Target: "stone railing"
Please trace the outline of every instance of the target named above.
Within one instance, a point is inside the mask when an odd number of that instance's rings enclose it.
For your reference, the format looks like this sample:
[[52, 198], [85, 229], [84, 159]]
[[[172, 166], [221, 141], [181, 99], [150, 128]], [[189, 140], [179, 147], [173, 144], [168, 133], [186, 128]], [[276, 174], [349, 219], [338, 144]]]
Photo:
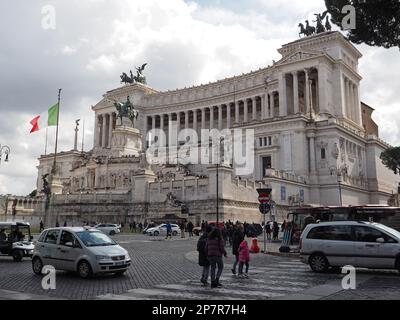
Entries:
[[287, 172], [283, 171], [279, 171], [274, 169], [266, 169], [265, 177], [263, 178], [274, 178], [281, 179], [289, 181], [303, 184], [307, 184], [307, 181], [305, 177], [303, 176], [299, 176], [292, 173]]

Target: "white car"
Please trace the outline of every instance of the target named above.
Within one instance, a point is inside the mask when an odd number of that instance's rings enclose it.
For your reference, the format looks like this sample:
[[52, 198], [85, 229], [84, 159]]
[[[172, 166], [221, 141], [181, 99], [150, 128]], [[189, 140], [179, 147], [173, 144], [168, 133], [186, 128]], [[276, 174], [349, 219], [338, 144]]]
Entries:
[[[157, 236], [161, 235], [165, 236], [167, 232], [166, 229], [166, 224], [161, 224], [161, 225], [151, 228], [150, 228], [146, 230], [146, 234], [150, 235], [151, 236]], [[181, 231], [180, 230], [179, 226], [176, 224], [171, 224], [172, 228], [172, 235], [175, 236], [179, 235]]]
[[99, 230], [108, 235], [110, 235], [112, 236], [121, 232], [120, 227], [119, 225], [115, 224], [99, 224], [94, 227], [95, 228]]
[[300, 253], [302, 262], [310, 265], [311, 269], [316, 272], [325, 272], [330, 267], [341, 267], [347, 265], [357, 267], [381, 269], [396, 269], [400, 271], [400, 232], [378, 223], [364, 222], [341, 221], [339, 222], [326, 222], [307, 225], [301, 236], [300, 245]]
[[65, 227], [48, 229], [42, 232], [35, 246], [32, 258], [32, 267], [35, 274], [40, 275], [44, 266], [48, 265], [52, 266], [57, 270], [73, 271], [78, 273], [81, 278], [88, 278], [94, 274], [105, 273], [111, 273], [122, 274], [129, 268], [131, 261], [128, 252], [109, 237], [102, 232], [93, 228], [75, 227]]

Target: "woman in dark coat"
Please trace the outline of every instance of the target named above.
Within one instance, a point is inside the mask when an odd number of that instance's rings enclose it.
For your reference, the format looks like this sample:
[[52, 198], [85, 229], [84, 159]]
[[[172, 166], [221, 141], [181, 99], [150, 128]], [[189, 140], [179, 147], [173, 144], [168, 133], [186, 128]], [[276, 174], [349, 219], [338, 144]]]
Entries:
[[[224, 265], [222, 256], [227, 256], [224, 245], [224, 241], [222, 237], [220, 229], [215, 228], [209, 233], [206, 247], [207, 257], [210, 264], [211, 282], [211, 288], [223, 287], [222, 286], [219, 281], [221, 274], [222, 274]], [[216, 274], [216, 268], [218, 269]]]
[[201, 284], [202, 282], [204, 286], [208, 285], [208, 282], [207, 282], [209, 274], [210, 264], [207, 258], [207, 255], [205, 250], [208, 237], [208, 231], [210, 231], [211, 230], [206, 230], [201, 236], [198, 241], [197, 246], [197, 250], [199, 253], [199, 265], [204, 268], [202, 270]]
[[232, 273], [235, 274], [236, 274], [236, 269], [239, 262], [239, 247], [245, 237], [244, 233], [244, 229], [243, 225], [238, 225], [236, 229], [233, 233], [232, 240], [232, 253], [235, 257], [235, 261], [232, 268]]

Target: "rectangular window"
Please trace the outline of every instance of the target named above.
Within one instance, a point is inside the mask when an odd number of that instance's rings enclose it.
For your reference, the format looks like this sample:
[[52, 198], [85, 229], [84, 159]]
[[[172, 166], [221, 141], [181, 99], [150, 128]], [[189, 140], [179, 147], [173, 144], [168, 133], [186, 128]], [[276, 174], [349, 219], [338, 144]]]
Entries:
[[263, 145], [263, 139], [261, 138], [259, 138], [259, 146], [262, 147]]
[[284, 201], [286, 200], [286, 188], [285, 186], [281, 186], [281, 200]]
[[304, 202], [304, 190], [302, 189], [300, 189], [299, 193], [300, 197], [300, 201], [303, 202]]
[[323, 148], [321, 150], [321, 159], [324, 160], [326, 159], [326, 150], [327, 149]]
[[270, 135], [268, 138], [268, 143], [270, 147], [272, 144], [272, 138]]
[[267, 139], [268, 138], [264, 137], [264, 146], [267, 146]]
[[266, 170], [271, 168], [272, 167], [271, 156], [266, 156], [268, 157], [262, 157], [262, 177], [265, 177], [266, 175]]

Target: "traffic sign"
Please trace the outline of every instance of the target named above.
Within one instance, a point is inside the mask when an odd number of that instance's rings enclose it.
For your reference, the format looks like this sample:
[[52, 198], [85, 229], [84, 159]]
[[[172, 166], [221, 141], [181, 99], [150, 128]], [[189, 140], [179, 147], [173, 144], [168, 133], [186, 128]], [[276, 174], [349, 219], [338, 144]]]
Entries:
[[269, 203], [270, 199], [270, 195], [265, 193], [264, 194], [260, 194], [258, 198], [259, 202], [262, 204], [264, 204]]

